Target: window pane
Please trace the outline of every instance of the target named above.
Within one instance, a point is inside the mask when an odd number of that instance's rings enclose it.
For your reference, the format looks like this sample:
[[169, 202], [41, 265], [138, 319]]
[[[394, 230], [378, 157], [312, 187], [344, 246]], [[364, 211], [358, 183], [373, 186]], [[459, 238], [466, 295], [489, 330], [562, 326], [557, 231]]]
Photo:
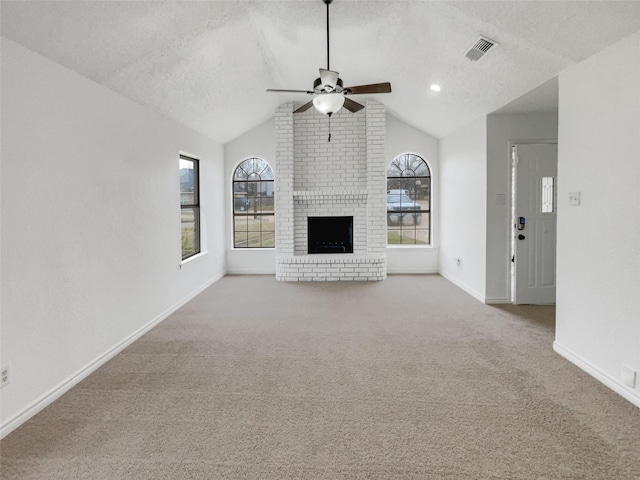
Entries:
[[429, 245], [429, 230], [426, 228], [402, 228], [388, 227], [387, 236], [388, 244], [392, 245], [396, 244], [397, 245], [401, 244], [406, 245]]
[[400, 244], [401, 242], [402, 231], [400, 228], [388, 227], [387, 236], [388, 240], [387, 243], [390, 244]]
[[262, 183], [261, 181], [260, 192], [261, 196], [266, 197], [274, 196], [273, 195], [273, 187], [274, 183], [271, 181], [263, 181]]
[[245, 160], [245, 162], [241, 163], [236, 169], [234, 173], [234, 180], [242, 181], [246, 181], [249, 175], [249, 173], [246, 168], [248, 165]]
[[262, 219], [262, 228], [263, 232], [274, 232], [275, 230], [275, 216], [263, 216]]
[[542, 207], [541, 209], [542, 213], [552, 213], [554, 210], [554, 177], [542, 177]]
[[260, 173], [260, 178], [263, 180], [273, 180], [274, 178], [272, 170], [269, 165], [265, 162], [263, 160], [263, 168]]
[[237, 216], [235, 217], [234, 218], [234, 231], [239, 232], [243, 232], [247, 231], [247, 223], [248, 217], [246, 216]]
[[197, 196], [197, 169], [195, 161], [181, 157], [180, 160], [180, 181], [181, 205], [194, 205], [198, 203]]
[[430, 172], [428, 167], [423, 161], [421, 164], [416, 166], [415, 170], [415, 175], [421, 177], [428, 177], [430, 176]]
[[263, 248], [271, 248], [275, 247], [275, 232], [268, 232], [265, 234], [263, 234], [262, 245]]
[[259, 201], [260, 207], [260, 211], [263, 213], [268, 214], [273, 213], [273, 205], [272, 198], [270, 197], [260, 197]]
[[421, 209], [424, 210], [430, 210], [430, 195], [428, 191], [420, 190], [417, 196], [416, 197], [416, 201], [421, 205]]
[[246, 189], [246, 182], [233, 182], [233, 205], [234, 213], [239, 212], [246, 212], [249, 206], [249, 202]]
[[401, 244], [411, 244], [409, 245], [415, 244], [415, 239], [412, 231], [404, 230], [402, 230]]
[[397, 162], [393, 162], [389, 167], [387, 171], [387, 177], [400, 177], [402, 173], [402, 169], [395, 163]]
[[234, 196], [239, 197], [246, 197], [247, 195], [247, 186], [246, 182], [234, 182], [233, 184], [233, 188]]
[[198, 215], [199, 213], [197, 208], [181, 208], [181, 232], [182, 254], [183, 259], [194, 254], [199, 253], [199, 234]]
[[262, 217], [262, 240], [261, 247], [266, 248], [271, 247], [275, 247], [275, 217], [267, 215]]
[[247, 246], [251, 248], [257, 248], [261, 246], [261, 235], [259, 231], [255, 232], [248, 232], [248, 242], [247, 240], [248, 245]]
[[270, 195], [272, 196], [263, 197], [262, 200], [262, 204], [263, 212], [266, 213], [270, 214], [274, 213], [274, 196]]
[[262, 213], [263, 212], [262, 207], [262, 198], [260, 197], [255, 197], [253, 200], [252, 212], [258, 213]]
[[243, 248], [247, 247], [247, 233], [244, 231], [240, 231], [236, 230], [234, 236], [234, 247], [239, 248]]
[[248, 209], [250, 204], [249, 199], [245, 196], [236, 196], [238, 197], [234, 197], [234, 213], [239, 212], [246, 212]]
[[430, 242], [429, 234], [429, 230], [426, 228], [418, 228], [415, 232], [415, 243], [418, 244], [429, 244]]
[[247, 230], [251, 232], [255, 232], [255, 231], [259, 232], [261, 229], [261, 216], [257, 215], [248, 215], [245, 217], [247, 220]]

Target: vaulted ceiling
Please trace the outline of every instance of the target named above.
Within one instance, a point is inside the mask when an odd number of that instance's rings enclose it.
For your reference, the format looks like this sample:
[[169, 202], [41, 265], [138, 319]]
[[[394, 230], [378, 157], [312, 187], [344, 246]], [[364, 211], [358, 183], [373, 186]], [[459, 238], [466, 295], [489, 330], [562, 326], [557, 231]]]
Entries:
[[[266, 88], [310, 89], [319, 69], [326, 67], [326, 10], [322, 0], [260, 1], [1, 1], [2, 35], [145, 106], [224, 144], [271, 117], [279, 104], [290, 101], [301, 104], [311, 99], [304, 94], [265, 93]], [[436, 137], [444, 136], [478, 117], [493, 112], [543, 84], [532, 97], [511, 104], [511, 109], [541, 110], [554, 108], [554, 79], [559, 72], [640, 29], [640, 1], [408, 1], [334, 0], [331, 6], [331, 68], [338, 71], [346, 86], [391, 81], [393, 93], [374, 96], [395, 116]], [[500, 44], [478, 63], [468, 60], [464, 54], [482, 34]], [[433, 82], [442, 86], [439, 95], [428, 88]]]

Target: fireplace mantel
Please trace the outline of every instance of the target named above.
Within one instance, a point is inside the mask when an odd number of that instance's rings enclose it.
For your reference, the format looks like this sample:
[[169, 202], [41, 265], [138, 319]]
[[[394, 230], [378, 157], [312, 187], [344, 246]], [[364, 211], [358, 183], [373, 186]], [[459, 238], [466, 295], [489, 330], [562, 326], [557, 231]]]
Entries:
[[344, 202], [353, 202], [366, 203], [368, 194], [366, 190], [336, 191], [331, 190], [319, 191], [308, 190], [306, 191], [293, 191], [293, 200], [297, 202], [316, 202], [321, 203]]

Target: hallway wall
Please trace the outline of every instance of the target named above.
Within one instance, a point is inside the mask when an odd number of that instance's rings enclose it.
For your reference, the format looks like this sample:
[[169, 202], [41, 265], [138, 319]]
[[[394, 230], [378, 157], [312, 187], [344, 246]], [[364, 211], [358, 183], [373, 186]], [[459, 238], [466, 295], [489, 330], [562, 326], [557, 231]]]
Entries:
[[[558, 190], [557, 299], [556, 350], [607, 385], [640, 406], [640, 231], [640, 61], [640, 33], [637, 33], [560, 74]], [[635, 387], [623, 383], [624, 368], [636, 373]], [[580, 206], [568, 206], [569, 192], [580, 192]]]
[[440, 224], [441, 228], [439, 256], [440, 274], [484, 303], [486, 293], [486, 258], [487, 218], [486, 214], [487, 190], [487, 120], [485, 115], [467, 126], [440, 140]]

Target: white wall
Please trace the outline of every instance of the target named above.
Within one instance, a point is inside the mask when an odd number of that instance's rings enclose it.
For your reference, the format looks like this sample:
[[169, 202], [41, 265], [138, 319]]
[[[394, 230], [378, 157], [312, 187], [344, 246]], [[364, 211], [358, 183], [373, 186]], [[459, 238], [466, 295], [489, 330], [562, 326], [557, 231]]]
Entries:
[[225, 165], [225, 172], [224, 176], [225, 188], [226, 235], [225, 242], [226, 248], [227, 274], [275, 274], [276, 266], [276, 254], [275, 249], [233, 249], [233, 218], [232, 209], [233, 195], [231, 183], [235, 169], [243, 160], [252, 157], [259, 157], [267, 161], [274, 171], [275, 181], [278, 182], [277, 160], [275, 152], [275, 126], [274, 117], [265, 122], [225, 145], [224, 149]]
[[441, 275], [481, 301], [485, 301], [487, 220], [486, 211], [487, 187], [487, 118], [483, 117], [440, 140], [440, 235], [439, 262]]
[[[486, 303], [510, 303], [510, 283], [511, 251], [510, 240], [512, 235], [511, 216], [511, 161], [510, 142], [531, 142], [537, 140], [557, 140], [558, 112], [536, 112], [532, 113], [492, 114], [487, 117], [487, 252]], [[503, 204], [499, 204], [497, 195], [504, 195], [505, 200]]]
[[[640, 33], [636, 33], [560, 74], [558, 207], [556, 350], [640, 407], [640, 378], [636, 380], [636, 388], [626, 387], [621, 381], [623, 364], [640, 373], [640, 60]], [[568, 206], [568, 192], [581, 192], [581, 206]]]
[[387, 113], [387, 127], [385, 153], [387, 166], [399, 155], [406, 153], [413, 153], [419, 155], [427, 161], [432, 175], [431, 207], [432, 222], [431, 227], [431, 246], [427, 247], [397, 246], [387, 246], [387, 273], [438, 273], [439, 209], [439, 142], [436, 138], [409, 125]]
[[[69, 388], [129, 341], [224, 273], [223, 148], [213, 141], [176, 124], [6, 39], [2, 39], [2, 146], [1, 211], [2, 249], [1, 364], [11, 366], [11, 383], [1, 391], [2, 435], [9, 431]], [[181, 266], [178, 156], [181, 151], [200, 158], [204, 247], [209, 252]]]

